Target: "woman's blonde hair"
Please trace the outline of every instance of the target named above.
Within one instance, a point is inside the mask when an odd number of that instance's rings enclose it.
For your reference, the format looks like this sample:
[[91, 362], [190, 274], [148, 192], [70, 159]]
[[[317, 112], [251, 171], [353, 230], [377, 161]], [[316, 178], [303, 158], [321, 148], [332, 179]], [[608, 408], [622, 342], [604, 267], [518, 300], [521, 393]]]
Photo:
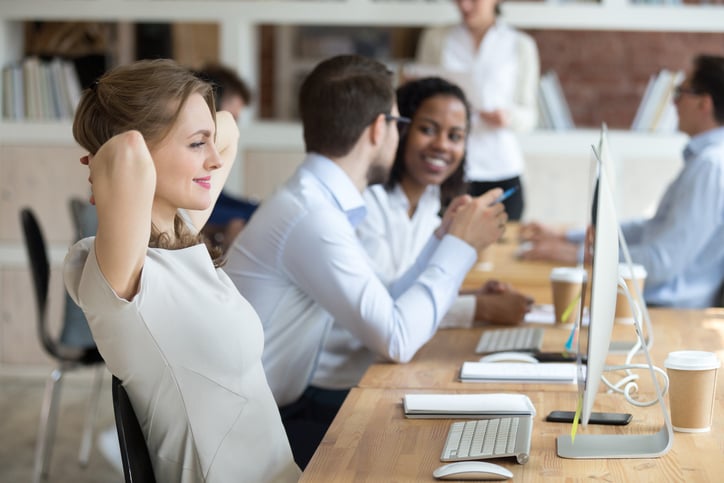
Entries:
[[[203, 97], [215, 120], [216, 113], [212, 86], [172, 60], [157, 59], [140, 61], [115, 68], [105, 74], [84, 91], [76, 111], [73, 126], [73, 135], [76, 141], [91, 154], [95, 154], [105, 142], [117, 134], [130, 130], [140, 131], [150, 150], [169, 133], [177, 119], [183, 105], [192, 94], [198, 93]], [[201, 234], [193, 234], [177, 213], [174, 223], [175, 239], [171, 240], [169, 234], [161, 233], [153, 225], [148, 246], [171, 249], [185, 248], [202, 242]], [[214, 262], [218, 267], [221, 254], [220, 250], [209, 250]]]

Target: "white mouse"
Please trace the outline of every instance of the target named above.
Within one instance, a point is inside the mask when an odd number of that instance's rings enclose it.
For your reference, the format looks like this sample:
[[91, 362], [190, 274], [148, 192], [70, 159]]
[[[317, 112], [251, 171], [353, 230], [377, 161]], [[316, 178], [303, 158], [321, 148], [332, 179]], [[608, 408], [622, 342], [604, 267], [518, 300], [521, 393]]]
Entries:
[[480, 358], [480, 362], [509, 362], [532, 363], [538, 363], [539, 361], [532, 355], [528, 353], [522, 352], [499, 352], [495, 353], [489, 354]]
[[436, 479], [449, 480], [504, 480], [513, 478], [513, 473], [506, 468], [493, 463], [480, 461], [460, 461], [447, 464], [439, 467], [433, 471], [433, 475]]

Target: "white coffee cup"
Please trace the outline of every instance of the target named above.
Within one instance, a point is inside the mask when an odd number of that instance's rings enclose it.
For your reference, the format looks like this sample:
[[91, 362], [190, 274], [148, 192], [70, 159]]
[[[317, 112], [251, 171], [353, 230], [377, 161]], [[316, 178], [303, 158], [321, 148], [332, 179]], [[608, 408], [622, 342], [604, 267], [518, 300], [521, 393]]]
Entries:
[[671, 421], [674, 430], [682, 432], [708, 432], [711, 428], [716, 388], [717, 371], [720, 366], [720, 362], [716, 355], [711, 352], [688, 350], [670, 352], [664, 363], [669, 379], [669, 394]]
[[[628, 288], [629, 293], [633, 301], [638, 302], [634, 288], [634, 278], [636, 281], [636, 285], [639, 294], [643, 297], [643, 291], [647, 273], [644, 267], [638, 264], [629, 265], [622, 262], [619, 266], [619, 276], [623, 278]], [[615, 322], [625, 324], [633, 324], [634, 320], [629, 301], [621, 288], [619, 288], [616, 303]]]
[[[556, 267], [550, 272], [550, 277], [555, 315], [555, 323], [569, 324], [574, 323], [580, 310], [582, 283], [587, 278], [587, 273], [584, 269], [573, 267]], [[578, 297], [578, 301], [573, 308], [570, 307]], [[564, 321], [564, 315], [567, 316]]]

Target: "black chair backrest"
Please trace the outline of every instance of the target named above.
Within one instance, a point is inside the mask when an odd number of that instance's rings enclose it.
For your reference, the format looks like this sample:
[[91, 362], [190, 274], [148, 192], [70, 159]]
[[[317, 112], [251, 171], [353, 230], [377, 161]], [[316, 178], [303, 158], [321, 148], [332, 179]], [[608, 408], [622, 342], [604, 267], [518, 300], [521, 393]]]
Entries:
[[45, 326], [46, 322], [47, 304], [50, 274], [50, 269], [45, 240], [36, 217], [30, 208], [22, 208], [21, 213], [21, 221], [27, 255], [30, 262], [38, 314], [38, 325], [39, 335], [46, 350], [51, 354], [57, 356], [58, 351], [56, 346], [48, 334]]
[[112, 395], [116, 426], [119, 440], [125, 479], [125, 483], [155, 483], [155, 478], [149, 454], [144, 436], [130, 401], [121, 381], [113, 375], [112, 380]]

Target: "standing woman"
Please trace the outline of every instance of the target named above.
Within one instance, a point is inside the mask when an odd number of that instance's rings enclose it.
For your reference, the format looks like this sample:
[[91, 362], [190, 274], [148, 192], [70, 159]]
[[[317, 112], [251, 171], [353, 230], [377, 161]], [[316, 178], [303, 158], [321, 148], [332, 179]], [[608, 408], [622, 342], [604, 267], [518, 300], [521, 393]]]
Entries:
[[475, 110], [472, 120], [472, 129], [468, 139], [467, 177], [470, 182], [470, 193], [476, 196], [494, 187], [510, 188], [518, 185], [518, 191], [503, 203], [510, 220], [520, 220], [524, 207], [523, 187], [520, 178], [524, 168], [523, 156], [514, 133], [532, 130], [537, 124], [537, 93], [540, 71], [537, 48], [532, 37], [509, 26], [498, 18], [500, 0], [454, 0], [462, 16], [462, 25], [432, 28], [424, 32], [418, 47], [417, 62], [438, 65], [447, 70], [469, 74], [473, 92], [466, 92]]
[[258, 316], [220, 268], [214, 254], [210, 254], [198, 234], [205, 223], [231, 168], [237, 150], [238, 130], [229, 112], [216, 113], [211, 86], [171, 60], [139, 61], [110, 71], [84, 92], [72, 126], [75, 139], [90, 154], [81, 161], [88, 165], [98, 217], [97, 236], [78, 241], [71, 249], [65, 260], [65, 285], [88, 319], [95, 341], [111, 372], [123, 381], [143, 430], [157, 482], [297, 481], [299, 474], [261, 364], [263, 336]]

